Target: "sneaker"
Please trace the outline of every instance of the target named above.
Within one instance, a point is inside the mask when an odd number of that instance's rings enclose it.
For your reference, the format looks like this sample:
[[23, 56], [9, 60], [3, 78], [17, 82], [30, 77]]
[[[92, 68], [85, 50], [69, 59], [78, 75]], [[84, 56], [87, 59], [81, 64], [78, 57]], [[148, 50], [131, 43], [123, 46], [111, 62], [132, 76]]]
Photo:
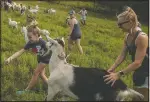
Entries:
[[30, 91], [26, 90], [22, 90], [24, 91], [17, 91], [16, 93], [17, 95], [21, 95]]

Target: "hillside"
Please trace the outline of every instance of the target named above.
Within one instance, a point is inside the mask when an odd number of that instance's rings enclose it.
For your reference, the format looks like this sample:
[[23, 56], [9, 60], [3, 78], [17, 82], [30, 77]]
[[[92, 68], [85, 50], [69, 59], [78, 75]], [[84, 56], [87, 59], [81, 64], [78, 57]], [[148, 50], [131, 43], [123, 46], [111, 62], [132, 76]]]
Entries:
[[[92, 67], [108, 69], [112, 65], [119, 54], [121, 50], [122, 45], [125, 34], [117, 27], [116, 20], [111, 20], [103, 16], [98, 16], [98, 18], [94, 12], [88, 12], [87, 23], [86, 27], [80, 24], [82, 33], [81, 45], [83, 48], [84, 54], [80, 55], [75, 45], [73, 48], [73, 50], [70, 56], [67, 60], [70, 63], [86, 67]], [[44, 90], [45, 86], [40, 78], [38, 82], [32, 92], [24, 95], [18, 96], [16, 95], [16, 91], [25, 89], [29, 82], [33, 74], [34, 69], [35, 69], [37, 64], [36, 57], [32, 52], [27, 52], [17, 58], [13, 60], [9, 65], [2, 66], [1, 73], [1, 100], [6, 101], [14, 101], [12, 100], [21, 101], [25, 100], [28, 101], [43, 101], [46, 95]], [[62, 36], [65, 37], [66, 46], [65, 48], [67, 52], [67, 36], [69, 32], [69, 29], [65, 22], [68, 12], [71, 8], [70, 6], [65, 6], [54, 3], [52, 4], [46, 2], [30, 1], [17, 1], [17, 3], [20, 3], [34, 7], [37, 3], [39, 6], [40, 12], [36, 15], [36, 19], [39, 24], [39, 28], [49, 30], [51, 38], [54, 38]], [[26, 15], [21, 16], [18, 11], [14, 12], [10, 11], [8, 13], [2, 9], [1, 12], [1, 63], [3, 64], [4, 60], [13, 54], [17, 51], [24, 47], [25, 41], [20, 27], [25, 24], [26, 19]], [[20, 21], [18, 30], [9, 27], [8, 22], [9, 17], [16, 21]], [[122, 78], [125, 83], [130, 87], [132, 87], [131, 74], [130, 74]], [[57, 10], [56, 15], [45, 14], [43, 11], [46, 8], [53, 8]], [[131, 62], [130, 56], [127, 56], [127, 59], [117, 70], [124, 68]], [[142, 24], [142, 28], [144, 32], [148, 33], [148, 27]], [[47, 66], [46, 71], [47, 76], [49, 76], [49, 71]], [[77, 13], [81, 9], [75, 8]], [[77, 19], [80, 20], [80, 15], [77, 15]], [[93, 5], [89, 1], [87, 5]], [[72, 3], [76, 5], [76, 2]], [[82, 5], [82, 1], [79, 6]]]

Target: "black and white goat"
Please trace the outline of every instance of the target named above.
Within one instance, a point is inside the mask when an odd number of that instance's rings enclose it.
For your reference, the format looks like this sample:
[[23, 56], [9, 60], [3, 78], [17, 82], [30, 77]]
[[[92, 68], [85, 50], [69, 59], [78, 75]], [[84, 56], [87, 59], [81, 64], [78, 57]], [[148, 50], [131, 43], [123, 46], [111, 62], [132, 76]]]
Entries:
[[49, 53], [50, 52], [52, 53], [51, 56], [49, 63], [50, 77], [49, 75], [48, 84], [48, 94], [46, 99], [47, 101], [51, 101], [55, 95], [59, 92], [63, 92], [63, 94], [78, 100], [81, 101], [124, 101], [130, 99], [133, 101], [134, 100], [141, 100], [145, 97], [143, 95], [127, 87], [125, 83], [122, 82], [124, 81], [118, 80], [116, 81], [113, 87], [111, 87], [111, 85], [105, 83], [103, 77], [104, 75], [108, 74], [105, 70], [98, 68], [91, 68], [77, 67], [73, 66], [70, 64], [66, 63], [64, 48], [64, 44], [63, 40], [60, 39], [56, 39], [54, 40], [47, 35], [46, 36], [48, 40], [48, 41], [46, 45], [48, 49], [48, 51], [45, 55]]

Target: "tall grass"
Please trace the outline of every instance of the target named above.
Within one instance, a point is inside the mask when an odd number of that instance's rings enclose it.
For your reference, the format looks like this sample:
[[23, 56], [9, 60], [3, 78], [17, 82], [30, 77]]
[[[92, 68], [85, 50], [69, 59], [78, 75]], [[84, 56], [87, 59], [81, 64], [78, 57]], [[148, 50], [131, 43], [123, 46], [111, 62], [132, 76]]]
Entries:
[[[87, 25], [85, 26], [79, 25], [81, 26], [82, 34], [81, 44], [83, 48], [84, 54], [80, 55], [75, 45], [69, 58], [67, 59], [69, 63], [82, 66], [108, 69], [112, 65], [119, 54], [121, 50], [123, 44], [123, 40], [125, 35], [117, 26], [115, 21], [95, 16], [96, 14], [93, 12], [88, 12], [87, 21]], [[1, 70], [1, 96], [3, 101], [41, 101], [45, 99], [46, 94], [44, 90], [44, 85], [41, 79], [39, 79], [37, 84], [33, 89], [34, 91], [17, 97], [16, 92], [18, 90], [22, 90], [26, 88], [33, 74], [34, 69], [35, 69], [37, 64], [36, 57], [32, 52], [28, 51], [16, 59], [15, 59], [8, 65], [3, 66]], [[36, 18], [39, 23], [39, 28], [46, 29], [50, 31], [52, 39], [60, 36], [64, 36], [66, 44], [65, 48], [67, 51], [67, 41], [66, 37], [69, 32], [68, 26], [64, 23], [68, 13], [68, 11], [72, 8], [61, 5], [57, 4], [51, 4], [46, 2], [30, 1], [15, 1], [18, 3], [22, 3], [26, 5], [29, 5], [33, 7], [38, 4], [40, 8], [39, 14], [36, 14]], [[24, 24], [26, 20], [26, 15], [20, 16], [19, 12], [15, 12], [9, 11], [8, 13], [2, 9], [1, 22], [1, 58], [1, 62], [3, 65], [4, 60], [13, 54], [17, 51], [24, 47], [25, 43], [24, 38], [21, 32], [20, 26]], [[11, 28], [8, 24], [8, 18], [10, 17], [16, 21], [20, 21], [19, 28], [18, 30]], [[122, 78], [125, 83], [130, 87], [132, 87], [132, 73]], [[89, 2], [80, 2], [78, 3], [73, 1], [71, 2], [67, 2], [65, 3], [70, 3], [75, 6], [82, 6], [86, 5], [90, 6], [94, 5]], [[56, 15], [44, 14], [43, 10], [46, 8], [52, 8], [56, 9]], [[127, 56], [127, 60], [116, 70], [119, 70], [127, 67], [128, 64], [131, 63], [130, 56]], [[143, 25], [142, 24], [143, 31], [148, 33], [148, 27]], [[48, 67], [46, 67], [46, 73], [48, 77], [49, 75]], [[77, 19], [80, 20], [80, 15], [77, 15]], [[79, 8], [75, 8], [76, 11], [79, 11]], [[63, 3], [65, 2], [60, 2]]]

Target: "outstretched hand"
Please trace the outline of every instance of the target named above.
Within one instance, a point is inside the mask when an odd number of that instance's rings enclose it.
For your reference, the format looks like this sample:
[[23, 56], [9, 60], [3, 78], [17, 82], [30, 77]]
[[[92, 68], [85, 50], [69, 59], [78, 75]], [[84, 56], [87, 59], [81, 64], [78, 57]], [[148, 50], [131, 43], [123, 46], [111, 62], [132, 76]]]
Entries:
[[113, 86], [117, 79], [118, 81], [119, 77], [119, 74], [117, 73], [111, 72], [110, 74], [103, 76], [104, 80], [104, 83], [105, 81], [107, 85], [108, 84], [112, 83], [111, 86]]
[[4, 61], [4, 64], [9, 64], [11, 60], [9, 59], [8, 59]]

